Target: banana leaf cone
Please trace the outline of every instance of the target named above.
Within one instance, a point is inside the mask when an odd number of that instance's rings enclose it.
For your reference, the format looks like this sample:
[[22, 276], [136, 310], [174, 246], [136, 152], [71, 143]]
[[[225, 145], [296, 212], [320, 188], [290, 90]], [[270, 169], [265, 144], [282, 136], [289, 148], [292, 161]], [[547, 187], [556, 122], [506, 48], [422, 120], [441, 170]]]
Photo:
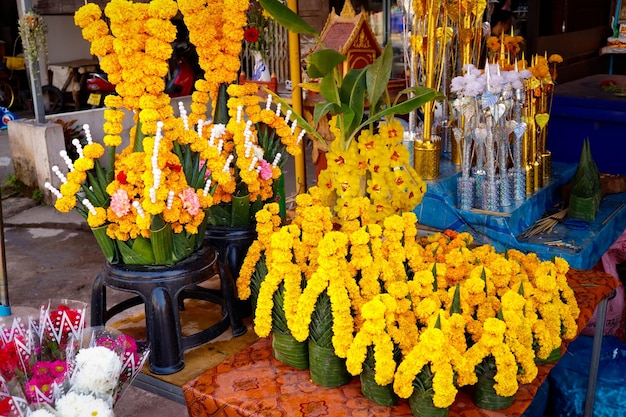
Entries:
[[585, 139], [581, 153], [580, 161], [578, 167], [572, 180], [572, 187], [569, 202], [568, 216], [587, 221], [593, 221], [599, 210], [601, 198], [601, 185], [600, 174], [592, 155], [590, 146], [589, 139]]

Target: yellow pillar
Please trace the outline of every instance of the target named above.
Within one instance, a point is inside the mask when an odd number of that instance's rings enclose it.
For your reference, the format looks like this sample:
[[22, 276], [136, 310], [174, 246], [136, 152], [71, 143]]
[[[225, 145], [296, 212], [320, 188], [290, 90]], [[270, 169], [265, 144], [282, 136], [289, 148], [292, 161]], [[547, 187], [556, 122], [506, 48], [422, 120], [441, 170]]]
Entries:
[[[290, 74], [292, 85], [292, 108], [299, 115], [303, 115], [302, 88], [300, 87], [301, 79], [300, 56], [300, 49], [299, 34], [290, 31], [288, 32], [289, 46], [289, 52]], [[296, 179], [295, 177], [296, 193], [304, 193], [306, 189], [305, 149], [305, 141], [303, 140], [300, 144], [302, 151], [300, 155], [294, 157]], [[298, 13], [297, 0], [288, 0], [287, 4], [289, 8], [297, 14]]]

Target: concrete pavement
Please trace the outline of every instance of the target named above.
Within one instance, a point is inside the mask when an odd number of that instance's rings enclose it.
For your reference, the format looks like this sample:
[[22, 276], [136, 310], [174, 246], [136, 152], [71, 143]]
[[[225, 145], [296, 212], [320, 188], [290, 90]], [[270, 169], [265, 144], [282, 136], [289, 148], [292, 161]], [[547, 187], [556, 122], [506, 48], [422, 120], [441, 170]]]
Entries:
[[[30, 198], [3, 195], [1, 220], [3, 265], [8, 283], [8, 293], [12, 316], [18, 316], [33, 310], [50, 299], [68, 298], [89, 303], [92, 282], [100, 270], [104, 259], [91, 232], [77, 212], [60, 213], [51, 206], [39, 205]], [[116, 417], [184, 417], [188, 415], [186, 406], [131, 386], [115, 408]], [[0, 132], [0, 184], [4, 184], [13, 175], [13, 169], [7, 131]]]

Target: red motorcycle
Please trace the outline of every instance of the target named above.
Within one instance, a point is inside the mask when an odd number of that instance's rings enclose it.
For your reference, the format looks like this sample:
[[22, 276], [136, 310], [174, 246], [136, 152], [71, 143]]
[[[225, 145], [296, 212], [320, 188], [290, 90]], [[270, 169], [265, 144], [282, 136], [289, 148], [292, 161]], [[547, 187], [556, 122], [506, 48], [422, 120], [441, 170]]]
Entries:
[[[170, 72], [166, 78], [166, 83], [165, 92], [171, 97], [177, 97], [190, 95], [193, 91], [195, 82], [197, 78], [196, 73], [191, 62], [192, 57], [190, 56], [191, 50], [188, 43], [184, 42], [177, 42], [174, 46], [174, 50], [175, 54], [170, 61]], [[108, 81], [106, 74], [102, 73], [91, 73], [86, 82], [86, 88], [89, 94], [87, 103], [95, 108], [103, 107], [105, 97], [110, 94], [116, 94], [114, 85]]]
[[115, 86], [108, 81], [106, 74], [95, 73], [91, 73], [89, 77], [86, 81], [86, 88], [89, 94], [86, 102], [94, 108], [103, 107], [104, 105], [104, 100], [107, 95], [115, 94]]
[[190, 95], [193, 90], [195, 82], [197, 78], [191, 63], [191, 49], [190, 44], [184, 41], [178, 41], [173, 45], [174, 51], [174, 55], [170, 61], [170, 72], [166, 83], [165, 92], [171, 97], [177, 97]]

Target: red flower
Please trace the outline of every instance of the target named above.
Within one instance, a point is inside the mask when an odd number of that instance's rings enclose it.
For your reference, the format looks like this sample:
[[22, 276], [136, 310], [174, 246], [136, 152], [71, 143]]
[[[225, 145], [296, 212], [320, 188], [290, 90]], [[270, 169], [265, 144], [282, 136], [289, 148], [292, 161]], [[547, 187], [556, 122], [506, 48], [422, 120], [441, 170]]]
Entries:
[[258, 41], [259, 37], [259, 30], [255, 27], [254, 26], [247, 28], [244, 32], [244, 38], [246, 41], [250, 43], [254, 43]]
[[182, 171], [182, 166], [177, 164], [173, 164], [169, 162], [167, 162], [166, 165], [167, 168], [174, 172], [178, 172], [178, 173]]
[[123, 185], [128, 184], [127, 181], [127, 177], [124, 171], [120, 171], [117, 175], [116, 178], [119, 183]]
[[6, 397], [0, 400], [0, 415], [4, 416], [8, 415], [11, 410], [11, 399], [10, 397]]
[[[16, 375], [16, 371], [20, 363], [20, 358], [19, 357], [17, 348], [13, 339], [12, 341], [7, 343], [3, 346], [0, 346], [0, 375], [4, 377], [6, 380], [10, 380], [12, 378]], [[5, 414], [0, 413], [1, 416]]]

